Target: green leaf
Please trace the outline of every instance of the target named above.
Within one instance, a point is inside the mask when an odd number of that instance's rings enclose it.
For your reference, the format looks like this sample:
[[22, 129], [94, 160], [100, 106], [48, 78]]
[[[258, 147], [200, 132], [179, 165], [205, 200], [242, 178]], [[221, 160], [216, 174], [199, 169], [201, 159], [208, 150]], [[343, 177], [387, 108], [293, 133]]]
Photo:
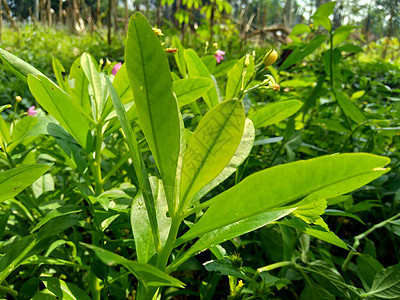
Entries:
[[69, 300], [90, 300], [91, 298], [82, 290], [75, 285], [71, 283], [67, 282], [55, 277], [40, 277], [41, 281], [43, 282], [47, 289], [60, 299]]
[[210, 89], [215, 85], [212, 79], [201, 77], [196, 78], [190, 78], [177, 80], [173, 82], [173, 89], [178, 101], [179, 107], [181, 107], [194, 101], [195, 101], [201, 97]]
[[31, 231], [30, 233], [32, 233], [36, 231], [51, 220], [58, 217], [76, 213], [82, 211], [82, 209], [74, 205], [65, 205], [61, 207], [51, 211], [42, 218]]
[[70, 69], [70, 72], [67, 79], [68, 81], [64, 84], [68, 86], [68, 94], [72, 97], [73, 101], [87, 113], [91, 111], [91, 108], [89, 96], [89, 82], [82, 67], [81, 58], [77, 58], [72, 65]]
[[210, 74], [212, 74], [216, 67], [217, 62], [216, 61], [215, 57], [212, 55], [208, 55], [201, 58], [201, 59], [204, 64], [207, 68], [209, 70]]
[[207, 271], [212, 272], [212, 271], [216, 272], [221, 275], [233, 276], [237, 278], [243, 279], [249, 281], [251, 280], [242, 269], [240, 269], [233, 267], [231, 262], [229, 259], [225, 258], [224, 259], [218, 260], [214, 260], [204, 263], [204, 267], [205, 267]]
[[149, 264], [132, 261], [110, 251], [100, 248], [96, 246], [83, 243], [82, 244], [90, 249], [94, 250], [95, 253], [100, 260], [107, 265], [110, 266], [118, 264], [118, 265], [122, 265], [130, 271], [137, 278], [146, 286], [171, 286], [181, 288], [185, 287], [185, 284], [163, 272], [159, 269]]
[[37, 76], [35, 75], [40, 75], [44, 76], [41, 72], [32, 66], [21, 59], [5, 50], [0, 48], [0, 57], [4, 63], [16, 76], [25, 81], [27, 80], [28, 73]]
[[[362, 186], [389, 171], [383, 167], [389, 163], [389, 158], [362, 153], [355, 154], [343, 154], [324, 156], [304, 161], [299, 161], [273, 167], [251, 175], [235, 186], [213, 198], [212, 203], [201, 219], [185, 234], [179, 239], [180, 243], [187, 241], [216, 229], [266, 211], [276, 210], [285, 205], [294, 205], [296, 201], [308, 195], [314, 199], [326, 199], [347, 193]], [[266, 187], [265, 190], [259, 187]]]
[[[233, 99], [237, 97], [240, 90], [245, 89], [247, 84], [254, 72], [254, 61], [253, 56], [248, 54], [241, 58], [233, 67], [229, 72], [226, 87], [225, 100]], [[244, 65], [244, 61], [248, 58], [249, 64], [246, 68]]]
[[352, 30], [356, 28], [360, 28], [359, 26], [345, 25], [339, 27], [334, 31], [333, 36], [333, 45], [335, 46], [345, 41], [350, 35]]
[[217, 78], [224, 75], [230, 71], [237, 62], [237, 61], [235, 58], [234, 60], [230, 60], [226, 62], [222, 63], [217, 66], [216, 67], [213, 73], [213, 75], [216, 79]]
[[172, 92], [172, 82], [167, 57], [162, 47], [158, 38], [153, 31], [151, 26], [143, 15], [137, 13], [131, 19], [128, 32], [125, 55], [128, 74], [134, 94], [136, 108], [141, 127], [146, 137], [147, 142], [154, 157], [164, 183], [168, 202], [172, 213], [174, 197], [176, 186], [177, 165], [180, 152], [180, 120], [177, 102]]
[[348, 52], [355, 53], [364, 52], [363, 49], [358, 46], [351, 44], [346, 44], [344, 45], [339, 48], [341, 50], [339, 51]]
[[314, 37], [304, 49], [297, 49], [293, 51], [280, 67], [279, 70], [280, 71], [285, 69], [292, 65], [297, 63], [301, 61], [306, 57], [315, 51], [328, 37], [325, 35], [321, 34]]
[[[137, 261], [147, 263], [156, 252], [152, 236], [150, 224], [144, 202], [144, 199], [141, 191], [139, 191], [134, 200], [131, 210], [131, 222], [136, 248]], [[168, 207], [163, 186], [162, 181], [155, 177], [151, 177], [150, 182], [152, 189], [156, 209], [157, 219], [160, 235], [161, 245], [163, 247], [168, 236], [171, 224], [171, 219], [167, 217]]]
[[25, 165], [16, 167], [10, 170], [5, 171], [0, 173], [0, 203], [19, 194], [23, 190], [34, 182], [48, 170], [51, 167], [47, 165], [33, 164], [35, 165]]
[[115, 88], [122, 103], [125, 104], [129, 103], [129, 102], [133, 101], [133, 94], [129, 80], [127, 71], [125, 62], [119, 70], [116, 75], [113, 81], [113, 85]]
[[335, 2], [328, 2], [318, 7], [317, 11], [313, 14], [312, 19], [313, 17], [315, 27], [319, 26], [319, 25], [323, 26], [326, 30], [331, 31], [332, 27], [329, 17], [333, 12], [335, 6]]
[[176, 258], [168, 269], [172, 271], [176, 269], [181, 264], [193, 256], [205, 250], [229, 240], [260, 228], [286, 216], [296, 209], [293, 209], [262, 213], [258, 215], [242, 220], [207, 233], [200, 237], [198, 241], [181, 256]]
[[92, 58], [90, 54], [83, 53], [81, 57], [81, 65], [84, 72], [89, 82], [89, 90], [92, 97], [92, 104], [91, 106], [93, 115], [96, 121], [100, 121], [103, 111], [104, 107], [106, 103], [108, 91], [107, 90], [107, 86], [105, 82], [105, 74], [98, 72], [98, 69]]
[[15, 124], [15, 125], [12, 132], [12, 136], [11, 137], [14, 142], [14, 143], [18, 143], [22, 141], [25, 137], [27, 137], [28, 132], [38, 123], [38, 118], [30, 116], [26, 116], [22, 118]]
[[384, 268], [381, 263], [369, 255], [363, 254], [359, 254], [356, 261], [357, 263], [357, 271], [358, 275], [362, 280], [365, 289], [368, 290], [371, 288], [372, 284], [377, 273], [381, 272]]
[[40, 105], [45, 109], [69, 132], [84, 149], [86, 148], [88, 134], [90, 134], [90, 128], [85, 117], [81, 114], [80, 110], [72, 100], [70, 96], [53, 83], [46, 77], [40, 75], [36, 77], [28, 74], [28, 85], [33, 95]]
[[37, 198], [44, 193], [50, 191], [54, 191], [55, 188], [53, 176], [50, 174], [45, 174], [37, 179], [32, 185], [32, 190], [35, 197]]
[[180, 72], [182, 77], [186, 79], [187, 73], [185, 58], [185, 50], [182, 45], [178, 37], [179, 36], [173, 36], [172, 41], [173, 46], [178, 49], [177, 53], [174, 55], [176, 63]]
[[180, 207], [184, 208], [187, 203], [198, 191], [212, 180], [218, 176], [231, 160], [239, 145], [243, 134], [245, 119], [244, 110], [242, 102], [235, 100], [229, 100], [219, 104], [209, 111], [201, 120], [199, 124], [189, 140], [183, 159], [181, 185], [181, 200]]
[[65, 92], [68, 92], [69, 88], [69, 86], [67, 82], [65, 81], [64, 77], [65, 73], [65, 69], [61, 63], [57, 58], [53, 58], [52, 61], [53, 70], [58, 84]]
[[335, 245], [344, 249], [348, 249], [347, 245], [338, 237], [336, 236], [334, 232], [330, 231], [328, 227], [324, 221], [319, 217], [311, 226], [299, 218], [294, 218], [296, 219], [283, 220], [278, 223], [280, 224], [301, 230], [305, 233], [317, 238], [328, 243]]
[[326, 215], [337, 216], [342, 216], [347, 218], [351, 218], [356, 220], [362, 224], [365, 225], [365, 224], [358, 216], [348, 212], [346, 212], [339, 210], [332, 209], [329, 209], [325, 210], [325, 212]]
[[6, 253], [1, 257], [0, 262], [0, 284], [6, 279], [8, 275], [18, 267], [28, 255], [32, 248], [37, 244], [36, 235], [28, 235], [19, 240], [15, 240], [7, 249]]
[[300, 295], [300, 300], [322, 300], [320, 299], [329, 300], [335, 300], [335, 296], [330, 293], [323, 287], [322, 286], [315, 283], [311, 283], [313, 284], [307, 284], [306, 288], [304, 289]]
[[[211, 78], [211, 74], [207, 68], [198, 56], [196, 52], [191, 49], [187, 49], [185, 52], [185, 59], [188, 69], [188, 73], [190, 78], [197, 77]], [[219, 100], [216, 88], [214, 87], [209, 90], [203, 97], [204, 100], [208, 107], [211, 108], [218, 104]]]
[[255, 135], [255, 130], [252, 122], [250, 119], [246, 119], [242, 138], [238, 147], [231, 160], [223, 170], [216, 178], [211, 181], [198, 191], [194, 197], [190, 200], [189, 207], [193, 205], [197, 202], [210, 191], [221, 183], [234, 173], [237, 169], [244, 161], [249, 155], [253, 146]]
[[364, 90], [360, 90], [360, 91], [355, 92], [351, 95], [350, 100], [355, 100], [361, 98], [363, 95], [364, 97], [365, 92]]
[[309, 33], [311, 31], [310, 27], [304, 24], [296, 24], [293, 28], [290, 34], [290, 35], [294, 36], [296, 35], [300, 35], [305, 33]]
[[253, 122], [255, 128], [266, 127], [279, 122], [291, 116], [295, 113], [302, 107], [303, 103], [297, 100], [288, 100], [286, 101], [270, 103], [266, 106], [262, 108], [255, 111], [248, 116]]
[[365, 294], [361, 295], [361, 297], [369, 297], [369, 296], [382, 298], [385, 299], [398, 299], [400, 292], [400, 263], [386, 268], [379, 272], [375, 277], [370, 290]]
[[344, 94], [336, 90], [335, 89], [335, 94], [338, 104], [346, 115], [347, 116], [355, 122], [355, 123], [360, 124], [367, 120], [367, 119], [357, 106]]

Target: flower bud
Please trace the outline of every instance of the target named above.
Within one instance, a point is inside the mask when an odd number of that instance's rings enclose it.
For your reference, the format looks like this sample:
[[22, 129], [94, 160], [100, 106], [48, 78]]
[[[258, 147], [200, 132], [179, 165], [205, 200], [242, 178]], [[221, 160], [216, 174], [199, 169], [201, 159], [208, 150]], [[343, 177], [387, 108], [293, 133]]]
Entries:
[[178, 52], [178, 49], [176, 48], [166, 48], [165, 51], [167, 53], [174, 53]]
[[244, 67], [246, 67], [247, 68], [250, 64], [250, 54], [246, 54], [246, 56], [244, 62]]
[[22, 97], [20, 96], [16, 96], [15, 98], [16, 102], [21, 102], [22, 101]]
[[275, 50], [271, 49], [271, 50], [267, 52], [268, 53], [264, 56], [263, 63], [266, 67], [267, 67], [271, 65], [276, 62], [277, 58], [278, 58], [278, 54]]
[[162, 36], [163, 34], [161, 29], [157, 28], [152, 28], [154, 32], [157, 36]]

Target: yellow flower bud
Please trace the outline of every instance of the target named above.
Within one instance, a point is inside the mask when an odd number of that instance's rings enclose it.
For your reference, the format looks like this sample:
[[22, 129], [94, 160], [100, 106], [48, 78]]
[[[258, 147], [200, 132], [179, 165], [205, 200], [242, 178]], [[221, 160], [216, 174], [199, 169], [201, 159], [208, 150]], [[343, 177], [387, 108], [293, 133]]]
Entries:
[[20, 96], [16, 96], [15, 98], [16, 102], [21, 102], [22, 101], [22, 97]]
[[266, 67], [267, 67], [271, 65], [276, 62], [277, 58], [278, 58], [278, 54], [275, 50], [271, 49], [271, 50], [267, 52], [268, 53], [264, 56], [263, 63]]
[[153, 28], [154, 33], [158, 36], [162, 36], [163, 34], [161, 29], [157, 28]]

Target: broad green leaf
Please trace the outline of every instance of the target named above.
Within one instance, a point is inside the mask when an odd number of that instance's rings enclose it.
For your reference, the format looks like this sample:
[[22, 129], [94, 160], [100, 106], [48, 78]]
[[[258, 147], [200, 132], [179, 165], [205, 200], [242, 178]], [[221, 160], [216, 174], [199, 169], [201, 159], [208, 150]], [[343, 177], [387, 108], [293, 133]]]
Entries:
[[173, 82], [173, 89], [177, 99], [179, 107], [181, 107], [194, 101], [195, 101], [201, 97], [210, 89], [215, 85], [212, 79], [201, 77], [196, 78], [190, 78], [177, 80]]
[[312, 19], [313, 17], [315, 27], [319, 26], [319, 25], [323, 26], [326, 30], [331, 31], [332, 27], [329, 17], [333, 12], [335, 6], [335, 2], [328, 2], [318, 7], [317, 11], [313, 14]]
[[193, 256], [205, 250], [229, 240], [260, 228], [286, 216], [296, 209], [294, 208], [286, 210], [262, 213], [258, 215], [234, 223], [213, 231], [207, 233], [200, 237], [198, 241], [181, 256], [176, 258], [168, 268], [171, 271], [175, 270], [178, 266]]
[[27, 187], [31, 185], [34, 182], [48, 170], [51, 167], [47, 165], [34, 164], [36, 165], [25, 165], [16, 167], [10, 170], [4, 171], [0, 173], [0, 202], [4, 201], [17, 195]]
[[2, 147], [6, 148], [5, 147], [12, 142], [11, 136], [10, 133], [10, 127], [8, 123], [7, 124], [1, 115], [0, 116], [0, 140]]
[[255, 130], [252, 122], [250, 119], [246, 119], [242, 138], [238, 147], [231, 160], [219, 175], [199, 190], [196, 194], [190, 201], [189, 207], [193, 206], [197, 202], [210, 191], [221, 183], [225, 180], [237, 170], [238, 166], [240, 166], [249, 155], [253, 146], [255, 135]]
[[361, 297], [371, 297], [369, 296], [376, 297], [386, 299], [398, 299], [400, 294], [400, 263], [386, 268], [380, 271], [375, 277], [370, 290], [365, 294], [361, 295]]
[[[354, 190], [377, 178], [390, 170], [383, 167], [389, 163], [389, 158], [363, 153], [343, 154], [324, 156], [304, 161], [299, 161], [273, 167], [251, 175], [235, 186], [213, 198], [212, 203], [200, 220], [185, 234], [178, 241], [185, 242], [208, 232], [266, 211], [276, 210], [285, 205], [291, 204], [306, 196], [311, 197], [315, 200], [331, 198]], [[259, 187], [266, 187], [265, 189]]]
[[90, 300], [91, 298], [82, 290], [72, 283], [66, 282], [58, 278], [54, 277], [39, 277], [44, 284], [48, 290], [58, 297], [58, 299], [71, 300]]
[[355, 53], [364, 52], [362, 48], [358, 46], [351, 44], [346, 44], [344, 45], [339, 48], [341, 50], [339, 51], [348, 52]]
[[32, 189], [33, 193], [35, 196], [37, 198], [44, 193], [49, 191], [53, 191], [55, 187], [54, 182], [53, 176], [50, 174], [45, 174], [42, 176], [32, 184]]
[[93, 250], [99, 259], [108, 266], [117, 265], [115, 264], [122, 265], [130, 271], [137, 278], [146, 286], [170, 286], [182, 288], [186, 285], [178, 280], [163, 272], [159, 269], [149, 264], [133, 261], [127, 259], [119, 255], [112, 252], [93, 245], [82, 243], [85, 246]]
[[[211, 78], [211, 74], [207, 68], [198, 56], [196, 52], [190, 48], [185, 51], [185, 60], [187, 65], [189, 77], [191, 78], [196, 77], [200, 77]], [[208, 107], [211, 108], [218, 104], [219, 100], [216, 88], [215, 87], [210, 89], [207, 93], [203, 95], [203, 98]]]
[[[253, 56], [248, 54], [241, 58], [233, 67], [229, 72], [226, 87], [225, 96], [225, 100], [233, 99], [237, 97], [240, 90], [244, 90], [247, 84], [254, 72], [254, 61]], [[249, 62], [249, 64], [247, 67], [243, 66], [247, 58]]]
[[333, 34], [333, 45], [335, 46], [345, 41], [350, 35], [352, 30], [356, 28], [361, 28], [357, 26], [347, 25], [342, 25], [335, 30]]
[[91, 105], [93, 116], [96, 121], [100, 121], [103, 111], [104, 107], [106, 103], [108, 93], [107, 88], [105, 81], [105, 74], [98, 71], [96, 64], [95, 64], [91, 55], [83, 52], [80, 62], [83, 70], [89, 82], [89, 90], [90, 92], [92, 105]]
[[[141, 191], [139, 191], [134, 200], [131, 210], [131, 222], [133, 235], [135, 240], [137, 261], [147, 263], [156, 252], [152, 236], [150, 224], [144, 202], [143, 196]], [[151, 177], [150, 182], [152, 189], [157, 215], [157, 222], [160, 234], [161, 246], [164, 246], [168, 236], [171, 224], [171, 219], [167, 217], [168, 207], [163, 186], [162, 181], [155, 177]]]
[[208, 55], [201, 58], [201, 59], [204, 64], [207, 68], [209, 70], [210, 74], [212, 74], [216, 67], [217, 62], [216, 61], [215, 57], [212, 55]]
[[0, 57], [5, 65], [13, 72], [16, 76], [25, 81], [27, 80], [28, 74], [36, 75], [40, 75], [44, 76], [41, 72], [32, 66], [21, 59], [5, 50], [0, 48]]
[[79, 221], [81, 217], [79, 215], [72, 213], [68, 213], [66, 214], [60, 214], [62, 215], [56, 217], [50, 216], [48, 220], [46, 217], [46, 221], [41, 228], [38, 233], [38, 240], [42, 240], [46, 238], [55, 236], [63, 232], [67, 229], [73, 226]]
[[68, 87], [68, 93], [72, 98], [77, 105], [81, 107], [85, 112], [89, 113], [91, 110], [89, 95], [89, 82], [82, 67], [81, 58], [77, 58], [71, 66], [69, 75], [68, 75], [66, 84]]
[[322, 128], [327, 130], [341, 133], [348, 132], [349, 132], [349, 129], [343, 126], [340, 122], [333, 120], [328, 119], [324, 119], [318, 118], [311, 122], [312, 125], [316, 125], [321, 127]]
[[180, 152], [180, 122], [179, 113], [177, 102], [172, 90], [172, 82], [167, 57], [162, 47], [158, 38], [153, 31], [151, 26], [143, 15], [137, 13], [131, 19], [128, 32], [125, 55], [128, 75], [133, 91], [137, 113], [141, 127], [145, 135], [146, 139], [157, 165], [164, 183], [167, 198], [170, 210], [172, 210], [176, 185], [177, 165]]
[[335, 89], [335, 94], [338, 104], [346, 115], [347, 116], [355, 122], [355, 123], [360, 124], [367, 120], [363, 113], [360, 110], [346, 95], [336, 90]]
[[193, 133], [188, 143], [183, 160], [181, 186], [181, 201], [180, 205], [183, 209], [190, 199], [203, 187], [219, 175], [231, 160], [239, 145], [243, 134], [245, 119], [244, 110], [242, 102], [235, 100], [229, 100], [219, 104], [209, 111], [201, 120], [196, 129]]
[[212, 75], [216, 78], [217, 78], [226, 74], [230, 71], [237, 62], [236, 58], [223, 63], [219, 64], [215, 69]]
[[356, 261], [357, 263], [358, 275], [361, 279], [363, 283], [365, 289], [368, 290], [371, 288], [372, 284], [377, 273], [381, 272], [384, 268], [381, 263], [369, 255], [363, 254], [359, 254]]
[[315, 51], [328, 37], [322, 34], [315, 37], [314, 37], [304, 49], [297, 49], [293, 51], [290, 55], [283, 63], [280, 67], [279, 70], [280, 71], [285, 69], [292, 65], [297, 63], [301, 61], [306, 57]]
[[182, 45], [178, 37], [179, 36], [173, 36], [172, 41], [173, 46], [178, 49], [178, 52], [174, 55], [176, 63], [180, 72], [182, 77], [185, 78], [187, 77], [187, 72], [185, 58], [185, 50]]
[[22, 118], [15, 124], [15, 125], [12, 132], [12, 136], [11, 137], [13, 141], [18, 143], [19, 142], [26, 137], [28, 132], [38, 123], [38, 118], [30, 116], [26, 116]]
[[266, 106], [262, 108], [255, 111], [248, 116], [252, 121], [255, 127], [255, 128], [266, 127], [279, 122], [291, 116], [299, 110], [303, 104], [301, 101], [295, 100], [288, 100], [286, 101], [270, 103]]
[[305, 33], [309, 33], [311, 31], [310, 27], [304, 24], [296, 24], [293, 28], [290, 34], [291, 35], [300, 35]]
[[80, 110], [72, 100], [70, 96], [53, 83], [46, 77], [40, 75], [36, 77], [28, 74], [28, 85], [33, 95], [40, 105], [54, 117], [76, 140], [85, 150], [86, 147], [87, 139], [90, 129], [86, 118], [82, 115]]

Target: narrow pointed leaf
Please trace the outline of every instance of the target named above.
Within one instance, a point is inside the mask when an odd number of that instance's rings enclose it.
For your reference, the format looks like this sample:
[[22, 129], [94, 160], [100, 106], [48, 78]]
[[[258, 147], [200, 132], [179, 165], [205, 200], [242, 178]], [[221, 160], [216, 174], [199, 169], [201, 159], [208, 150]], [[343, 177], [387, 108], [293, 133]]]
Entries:
[[244, 110], [242, 102], [235, 100], [229, 100], [219, 104], [208, 112], [202, 119], [196, 129], [193, 133], [188, 143], [183, 160], [181, 187], [181, 205], [185, 205], [189, 199], [195, 195], [198, 191], [222, 172], [232, 158], [240, 143], [243, 134], [245, 119]]
[[205, 233], [263, 212], [274, 210], [285, 205], [291, 204], [308, 195], [315, 200], [331, 198], [351, 191], [358, 188], [375, 179], [390, 170], [383, 167], [390, 162], [388, 158], [362, 153], [355, 154], [343, 154], [324, 156], [304, 161], [299, 161], [270, 168], [251, 175], [235, 186], [213, 198], [213, 202], [203, 216], [185, 235], [180, 238], [179, 242], [188, 241]]
[[93, 245], [90, 245], [82, 243], [82, 244], [90, 249], [94, 250], [97, 256], [101, 261], [109, 266], [116, 265], [122, 265], [130, 271], [137, 278], [146, 286], [170, 286], [182, 288], [185, 284], [178, 280], [163, 272], [159, 269], [149, 264], [139, 262], [135, 261], [129, 260], [119, 255], [112, 252]]
[[17, 195], [27, 187], [33, 183], [51, 167], [47, 165], [34, 164], [36, 165], [25, 165], [14, 168], [10, 170], [6, 171], [0, 173], [0, 202], [4, 201]]
[[40, 75], [37, 77], [30, 75], [28, 77], [28, 85], [33, 95], [40, 105], [54, 117], [76, 140], [85, 150], [86, 147], [87, 139], [90, 129], [87, 120], [73, 102], [70, 96], [53, 83], [46, 77]]
[[40, 75], [44, 76], [41, 72], [32, 66], [21, 59], [5, 50], [0, 48], [0, 57], [4, 63], [16, 76], [25, 81], [27, 80], [28, 73], [37, 76], [35, 75]]
[[[226, 86], [225, 99], [228, 100], [236, 98], [240, 90], [245, 88], [254, 71], [254, 61], [253, 57], [249, 55], [249, 64], [246, 68], [244, 65], [245, 59], [246, 61], [246, 56], [242, 57], [233, 67], [228, 74], [228, 78]], [[244, 74], [244, 79], [243, 77]]]
[[175, 184], [180, 147], [180, 126], [178, 105], [172, 91], [172, 82], [167, 57], [162, 47], [158, 38], [153, 31], [151, 26], [143, 15], [137, 13], [131, 19], [129, 27], [125, 54], [127, 71], [133, 92], [137, 112], [141, 126], [160, 173], [165, 186], [167, 199], [171, 208], [175, 189]]
[[[189, 50], [185, 50], [185, 60], [187, 65], [189, 77], [198, 77], [211, 78], [211, 74], [207, 68], [198, 56], [196, 52], [191, 49], [187, 49]], [[203, 95], [203, 98], [208, 107], [211, 108], [218, 104], [219, 101], [217, 91], [215, 87], [212, 87], [207, 93]]]
[[375, 277], [369, 292], [360, 296], [364, 297], [370, 296], [377, 297], [381, 299], [398, 299], [400, 294], [400, 264], [388, 267], [379, 272]]
[[255, 127], [257, 128], [269, 126], [277, 123], [289, 117], [295, 113], [300, 109], [302, 105], [302, 101], [292, 100], [288, 100], [286, 101], [271, 103], [249, 115], [249, 117], [253, 122]]
[[69, 300], [88, 300], [92, 299], [82, 290], [75, 285], [71, 283], [67, 282], [55, 277], [40, 277], [41, 280], [49, 291], [50, 291], [60, 299]]

